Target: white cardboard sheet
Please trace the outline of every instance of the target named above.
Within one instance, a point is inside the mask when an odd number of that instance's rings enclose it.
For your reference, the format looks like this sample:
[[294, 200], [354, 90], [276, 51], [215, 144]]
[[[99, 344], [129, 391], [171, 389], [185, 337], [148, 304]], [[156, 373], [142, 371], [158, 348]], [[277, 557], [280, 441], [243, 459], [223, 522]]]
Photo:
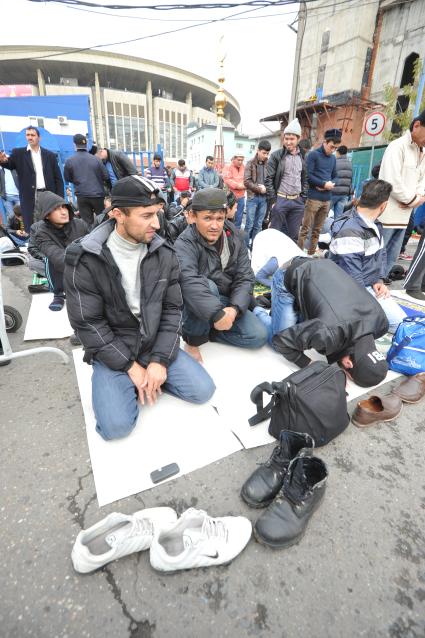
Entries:
[[34, 294], [32, 297], [31, 305], [26, 325], [24, 337], [24, 341], [35, 340], [58, 339], [69, 337], [73, 334], [73, 330], [69, 322], [66, 306], [60, 311], [53, 311], [49, 310], [49, 305], [53, 299], [53, 293]]
[[[268, 433], [269, 420], [251, 427], [247, 420], [257, 412], [255, 406], [250, 400], [250, 393], [255, 386], [265, 381], [280, 381], [299, 368], [288, 361], [281, 355], [273, 351], [268, 345], [259, 350], [246, 350], [216, 343], [209, 343], [202, 346], [201, 351], [205, 367], [215, 381], [217, 389], [211, 401], [215, 406], [228, 427], [237, 435], [245, 448], [251, 448], [266, 444], [275, 440]], [[347, 382], [348, 401], [370, 392], [375, 388], [362, 388], [351, 381]], [[315, 360], [326, 360], [315, 351], [307, 351], [308, 356]], [[398, 377], [397, 373], [390, 371], [381, 385]], [[268, 395], [264, 394], [265, 402]]]
[[92, 368], [83, 362], [82, 348], [73, 349], [74, 361], [85, 419], [87, 436], [99, 507], [155, 486], [150, 479], [151, 472], [173, 462], [179, 464], [180, 472], [177, 477], [216, 461], [241, 449], [242, 445], [219, 417], [211, 404], [193, 405], [166, 394], [162, 395], [154, 407], [141, 407], [139, 418], [135, 428], [128, 437], [114, 441], [104, 441], [95, 430], [95, 420], [91, 398], [91, 380]]

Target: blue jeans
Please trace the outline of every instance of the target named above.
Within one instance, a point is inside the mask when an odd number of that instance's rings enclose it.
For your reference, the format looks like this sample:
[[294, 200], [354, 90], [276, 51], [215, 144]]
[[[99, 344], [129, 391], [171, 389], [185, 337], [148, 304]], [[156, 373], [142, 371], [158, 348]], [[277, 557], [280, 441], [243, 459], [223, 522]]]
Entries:
[[376, 300], [380, 305], [384, 312], [388, 320], [389, 324], [389, 332], [393, 334], [396, 332], [398, 326], [403, 320], [407, 315], [402, 309], [400, 305], [396, 302], [394, 298], [390, 297], [386, 298], [377, 298], [375, 293], [372, 287], [368, 286], [366, 289]]
[[291, 200], [278, 196], [276, 202], [272, 208], [271, 213], [270, 228], [278, 230], [282, 232], [292, 239], [297, 244], [301, 224], [304, 212], [304, 203], [301, 197]]
[[8, 218], [9, 216], [13, 215], [13, 208], [15, 205], [20, 203], [19, 197], [18, 196], [14, 197], [1, 198], [1, 204], [2, 202], [1, 210], [3, 222], [4, 225], [7, 226]]
[[344, 206], [348, 203], [349, 199], [350, 198], [346, 195], [343, 195], [339, 196], [331, 196], [331, 208], [333, 208], [334, 213], [334, 217], [335, 221], [338, 217], [342, 216], [344, 210]]
[[400, 253], [405, 233], [405, 229], [383, 228], [383, 235], [387, 256], [387, 276], [391, 269], [396, 263]]
[[[112, 370], [99, 361], [93, 361], [92, 388], [92, 401], [96, 419], [96, 429], [105, 441], [125, 437], [134, 429], [139, 411], [138, 398], [136, 388], [126, 372]], [[192, 403], [201, 404], [209, 400], [215, 391], [214, 382], [203, 367], [184, 351], [179, 350], [177, 358], [168, 368], [166, 381], [162, 387], [164, 391]]]
[[245, 197], [240, 197], [242, 198], [237, 199], [237, 206], [235, 218], [234, 223], [237, 228], [241, 227], [244, 212], [245, 204]]
[[267, 201], [265, 195], [257, 195], [247, 200], [246, 209], [245, 238], [245, 242], [248, 247], [255, 237], [262, 229], [262, 225], [267, 209]]
[[262, 322], [267, 329], [268, 333], [268, 341], [272, 345], [272, 339], [274, 335], [300, 322], [302, 316], [294, 310], [294, 304], [295, 298], [286, 288], [284, 282], [284, 278], [286, 270], [280, 268], [273, 274], [272, 285], [272, 312], [271, 317], [263, 308], [257, 307], [254, 309], [254, 313]]
[[[268, 335], [267, 330], [251, 311], [248, 310], [236, 319], [231, 329], [222, 331], [214, 330], [214, 335], [213, 340], [217, 342], [238, 347], [252, 349], [259, 348], [267, 343]], [[190, 342], [190, 337], [197, 337], [202, 338], [206, 341], [209, 340], [210, 333], [213, 327], [211, 323], [200, 318], [193, 314], [185, 307], [183, 313], [183, 333]], [[212, 294], [219, 298], [225, 308], [229, 304], [229, 299], [219, 293], [217, 286], [213, 281], [209, 280], [208, 282]]]

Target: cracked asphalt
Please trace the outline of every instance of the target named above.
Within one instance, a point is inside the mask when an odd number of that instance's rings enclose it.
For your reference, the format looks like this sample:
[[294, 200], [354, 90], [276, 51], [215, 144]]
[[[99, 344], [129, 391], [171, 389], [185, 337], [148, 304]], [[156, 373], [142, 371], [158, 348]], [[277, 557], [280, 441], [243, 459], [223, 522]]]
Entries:
[[[0, 636], [10, 638], [204, 638], [259, 636], [278, 638], [313, 637], [425, 638], [425, 484], [424, 467], [425, 435], [425, 404], [405, 406], [398, 420], [361, 431], [351, 426], [340, 437], [316, 453], [328, 464], [329, 480], [324, 502], [315, 514], [301, 543], [286, 550], [272, 551], [251, 540], [245, 551], [230, 566], [195, 570], [165, 576], [152, 571], [147, 552], [126, 557], [89, 576], [74, 573], [69, 555], [77, 533], [113, 511], [131, 512], [144, 507], [170, 505], [180, 513], [190, 506], [206, 509], [212, 516], [242, 514], [254, 521], [259, 514], [240, 501], [239, 488], [260, 461], [268, 458], [273, 445], [238, 453], [174, 481], [99, 509], [97, 503], [74, 367], [46, 354], [18, 359], [0, 370], [1, 471]], [[4, 302], [17, 307], [26, 319], [29, 309], [28, 270], [23, 266], [3, 268]], [[41, 344], [23, 342], [24, 327], [10, 337], [14, 351]], [[47, 343], [71, 352], [68, 339]]]

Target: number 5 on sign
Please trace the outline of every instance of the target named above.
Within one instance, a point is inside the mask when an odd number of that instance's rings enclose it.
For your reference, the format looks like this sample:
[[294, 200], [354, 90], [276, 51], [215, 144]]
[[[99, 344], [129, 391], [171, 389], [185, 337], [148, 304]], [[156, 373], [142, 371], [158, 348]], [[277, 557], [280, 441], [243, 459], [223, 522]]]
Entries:
[[365, 122], [365, 131], [368, 135], [372, 136], [376, 136], [380, 134], [384, 130], [386, 122], [386, 118], [383, 112], [372, 112], [367, 118]]
[[367, 118], [365, 122], [365, 132], [373, 138], [371, 152], [370, 157], [369, 170], [368, 174], [370, 177], [373, 164], [374, 153], [375, 145], [375, 137], [377, 136], [384, 130], [386, 122], [386, 117], [384, 113], [377, 111], [370, 114]]

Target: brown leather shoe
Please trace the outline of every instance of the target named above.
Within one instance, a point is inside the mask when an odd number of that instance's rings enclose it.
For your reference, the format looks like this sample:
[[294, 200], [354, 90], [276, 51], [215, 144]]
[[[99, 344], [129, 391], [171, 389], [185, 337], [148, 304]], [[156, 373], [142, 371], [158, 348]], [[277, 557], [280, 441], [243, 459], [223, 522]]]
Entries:
[[404, 378], [391, 392], [401, 398], [403, 402], [414, 404], [419, 402], [425, 395], [425, 373], [418, 373], [416, 375]]
[[380, 397], [376, 395], [371, 396], [367, 399], [358, 402], [351, 419], [354, 425], [360, 428], [367, 427], [381, 421], [386, 422], [390, 421], [398, 417], [402, 409], [402, 402], [400, 398], [394, 394], [390, 394], [385, 396]]

